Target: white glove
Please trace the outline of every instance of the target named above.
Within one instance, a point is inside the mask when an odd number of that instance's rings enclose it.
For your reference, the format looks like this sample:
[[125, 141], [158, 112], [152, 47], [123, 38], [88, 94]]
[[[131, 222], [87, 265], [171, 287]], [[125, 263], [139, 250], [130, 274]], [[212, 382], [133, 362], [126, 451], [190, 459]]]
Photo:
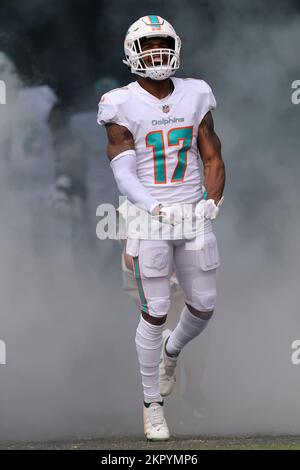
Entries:
[[157, 212], [156, 208], [153, 210], [155, 211], [153, 217], [158, 220], [164, 223], [166, 223], [174, 226], [178, 224], [182, 223], [182, 221], [190, 215], [186, 209], [185, 205], [180, 204], [176, 204], [171, 206], [164, 206], [160, 204], [160, 209], [159, 214], [155, 213]]
[[220, 200], [217, 205], [215, 203], [213, 199], [210, 199], [206, 200], [202, 199], [196, 206], [195, 210], [196, 216], [200, 218], [204, 216], [206, 219], [213, 220], [217, 217], [219, 211], [224, 199], [224, 195]]

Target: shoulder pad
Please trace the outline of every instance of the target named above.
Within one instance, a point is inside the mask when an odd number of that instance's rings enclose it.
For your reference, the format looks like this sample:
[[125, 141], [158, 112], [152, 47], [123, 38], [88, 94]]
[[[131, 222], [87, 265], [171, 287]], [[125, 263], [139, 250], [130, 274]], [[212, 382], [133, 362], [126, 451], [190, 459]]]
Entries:
[[122, 108], [122, 104], [129, 100], [129, 91], [128, 87], [123, 87], [114, 89], [104, 94], [101, 98], [98, 106], [98, 110], [97, 121], [99, 125], [104, 125], [110, 123], [115, 123], [130, 129], [130, 125], [126, 116], [126, 114]]
[[201, 93], [208, 93], [212, 91], [210, 85], [209, 87], [208, 83], [203, 80], [199, 79], [189, 78], [185, 78], [187, 79], [184, 79], [186, 85], [190, 88]]
[[197, 109], [198, 120], [198, 124], [200, 124], [204, 116], [210, 111], [216, 108], [217, 103], [211, 88], [204, 80], [198, 79], [189, 78], [184, 80], [185, 86], [187, 92], [189, 91], [193, 96]]
[[103, 94], [99, 102], [103, 102], [107, 101], [116, 106], [125, 102], [129, 99], [129, 87], [125, 86], [121, 88], [117, 88]]

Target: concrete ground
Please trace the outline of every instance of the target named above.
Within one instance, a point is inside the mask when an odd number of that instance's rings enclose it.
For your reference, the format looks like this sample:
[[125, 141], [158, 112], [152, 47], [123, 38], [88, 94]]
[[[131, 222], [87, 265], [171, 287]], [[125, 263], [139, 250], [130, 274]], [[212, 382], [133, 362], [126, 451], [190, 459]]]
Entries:
[[300, 436], [231, 436], [221, 437], [203, 436], [199, 437], [175, 436], [167, 442], [155, 443], [147, 442], [140, 437], [134, 438], [96, 439], [92, 438], [88, 439], [80, 439], [67, 441], [39, 442], [16, 442], [12, 441], [6, 442], [0, 442], [0, 450], [225, 450], [262, 450], [269, 449], [296, 450], [300, 450]]

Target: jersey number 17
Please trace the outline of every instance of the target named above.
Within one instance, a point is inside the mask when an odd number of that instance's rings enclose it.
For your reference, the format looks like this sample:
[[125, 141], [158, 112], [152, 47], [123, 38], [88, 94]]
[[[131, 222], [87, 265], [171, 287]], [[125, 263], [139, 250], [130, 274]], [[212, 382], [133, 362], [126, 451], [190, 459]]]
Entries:
[[[192, 147], [193, 130], [193, 126], [188, 127], [182, 127], [170, 129], [167, 133], [167, 138], [166, 138], [168, 147], [181, 145], [181, 147], [177, 153], [178, 160], [174, 170], [170, 182], [183, 182], [187, 164], [187, 160], [188, 150]], [[167, 183], [166, 158], [164, 133], [161, 129], [156, 131], [152, 131], [146, 135], [145, 142], [146, 140], [146, 147], [152, 147], [154, 164], [154, 182], [157, 184], [163, 184]]]

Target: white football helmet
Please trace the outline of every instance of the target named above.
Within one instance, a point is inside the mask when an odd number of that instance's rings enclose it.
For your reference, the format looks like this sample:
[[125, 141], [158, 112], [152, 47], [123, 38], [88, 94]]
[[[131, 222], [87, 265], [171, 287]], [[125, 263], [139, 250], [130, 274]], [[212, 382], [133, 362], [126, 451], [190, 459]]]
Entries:
[[[122, 60], [131, 70], [132, 73], [155, 80], [163, 80], [173, 75], [180, 65], [180, 55], [181, 41], [171, 24], [159, 16], [152, 15], [142, 17], [130, 26], [125, 37], [124, 44], [124, 49], [126, 60]], [[170, 48], [164, 48], [148, 49], [143, 52], [141, 45], [141, 40], [145, 38], [151, 38], [154, 37], [162, 37], [170, 39]], [[152, 65], [146, 64], [144, 59], [146, 57], [151, 59]]]

